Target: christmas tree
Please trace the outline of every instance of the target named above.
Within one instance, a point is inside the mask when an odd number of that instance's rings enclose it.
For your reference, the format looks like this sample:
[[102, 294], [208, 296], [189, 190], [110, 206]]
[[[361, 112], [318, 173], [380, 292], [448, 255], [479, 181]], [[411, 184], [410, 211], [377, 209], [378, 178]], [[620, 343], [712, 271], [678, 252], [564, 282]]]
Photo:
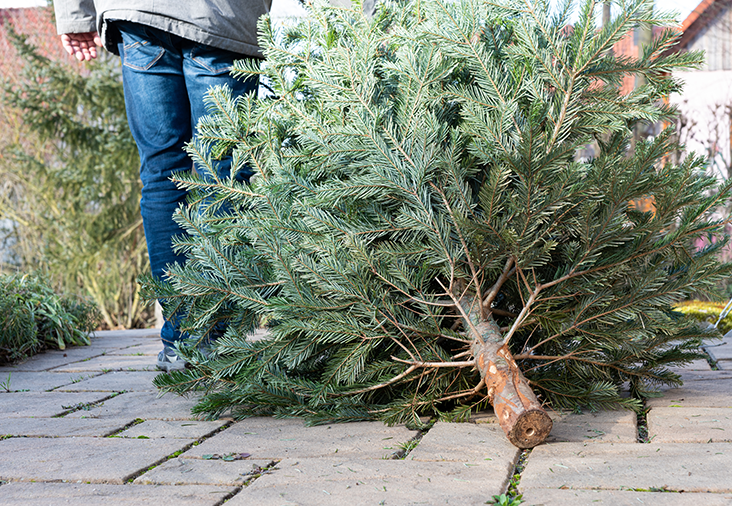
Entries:
[[[701, 54], [668, 54], [679, 34], [668, 29], [636, 59], [614, 55], [611, 47], [633, 28], [674, 25], [672, 16], [655, 11], [651, 0], [624, 0], [620, 14], [600, 30], [595, 26], [596, 1], [585, 0], [571, 29], [571, 1], [552, 14], [544, 0], [385, 2], [371, 20], [354, 10], [314, 5], [307, 19], [276, 31], [266, 18], [260, 26], [267, 62], [261, 67], [242, 61], [235, 70], [242, 75], [258, 74], [270, 91], [263, 98], [232, 98], [226, 89], [211, 90], [210, 111], [189, 151], [201, 169], [231, 153], [235, 170], [249, 167], [256, 173], [250, 184], [180, 178], [191, 191], [191, 204], [176, 216], [190, 234], [176, 242], [189, 258], [185, 266], [171, 266], [168, 284], [147, 283], [148, 292], [164, 298], [167, 313], [188, 313], [184, 326], [200, 341], [227, 329], [206, 357], [194, 347], [184, 350], [192, 369], [158, 377], [155, 384], [167, 391], [207, 390], [195, 411], [208, 414], [303, 416], [311, 423], [371, 419], [420, 426], [425, 414], [458, 421], [491, 404], [511, 442], [523, 448], [542, 442], [552, 425], [541, 404], [559, 408], [639, 407], [658, 385], [681, 383], [667, 367], [695, 360], [704, 333], [671, 307], [693, 293], [709, 294], [731, 268], [717, 261], [714, 252], [725, 244], [714, 210], [729, 198], [730, 190], [704, 175], [702, 158], [691, 156], [678, 166], [666, 162], [666, 154], [676, 149], [670, 128], [654, 138], [631, 144], [633, 128], [641, 122], [668, 122], [675, 113], [662, 99], [680, 87], [669, 72], [698, 65]], [[628, 74], [643, 75], [643, 86], [621, 96], [618, 83]], [[263, 339], [247, 337], [263, 319], [270, 327]], [[652, 198], [654, 211], [641, 213], [633, 203]], [[580, 160], [578, 150], [593, 144], [596, 155]], [[710, 237], [712, 246], [697, 250], [696, 241]]]

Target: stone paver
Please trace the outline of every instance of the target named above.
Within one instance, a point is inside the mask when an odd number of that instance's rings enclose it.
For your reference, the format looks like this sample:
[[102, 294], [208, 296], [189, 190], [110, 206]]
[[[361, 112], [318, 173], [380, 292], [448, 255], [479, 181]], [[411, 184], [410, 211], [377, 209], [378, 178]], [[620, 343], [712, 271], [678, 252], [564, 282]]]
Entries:
[[220, 459], [212, 460], [186, 459], [175, 458], [167, 461], [136, 479], [134, 484], [153, 485], [241, 485], [252, 479], [272, 462], [267, 460], [254, 460], [246, 459], [242, 460], [226, 461]]
[[654, 443], [670, 442], [683, 443], [732, 442], [732, 408], [700, 408], [672, 407], [668, 408], [658, 407], [650, 410], [647, 416], [649, 436]]
[[646, 406], [651, 408], [660, 407], [672, 407], [676, 406], [687, 407], [723, 407], [728, 408], [732, 407], [732, 378], [726, 378], [709, 381], [686, 381], [682, 387], [667, 389], [663, 392], [663, 397], [651, 398], [646, 401]]
[[355, 456], [365, 459], [380, 459], [391, 455], [400, 450], [399, 445], [410, 440], [417, 433], [401, 426], [389, 427], [377, 422], [359, 422], [312, 427], [305, 427], [302, 420], [262, 418], [250, 418], [237, 423], [228, 429], [205, 441], [182, 455], [183, 458], [199, 458], [206, 454], [248, 453], [255, 459], [311, 458], [326, 457], [351, 458]]
[[132, 329], [130, 330], [119, 330], [97, 331], [92, 334], [93, 338], [91, 343], [100, 342], [115, 342], [113, 343], [124, 342], [134, 340], [138, 341], [142, 338], [154, 339], [160, 342], [160, 329]]
[[7, 418], [30, 417], [51, 417], [59, 415], [81, 405], [98, 402], [110, 396], [110, 392], [85, 392], [81, 393], [67, 392], [29, 392], [27, 393], [10, 393], [0, 395], [0, 401], [2, 408], [2, 417]]
[[[196, 403], [194, 398], [183, 398], [169, 393], [159, 398], [156, 392], [127, 392], [108, 400], [101, 405], [87, 410], [70, 413], [67, 417], [74, 418], [131, 418], [171, 420], [196, 420], [195, 416], [191, 414], [191, 410]], [[66, 395], [82, 395], [82, 394], [70, 394]]]
[[134, 420], [131, 419], [87, 420], [80, 419], [58, 418], [1, 418], [0, 423], [0, 435], [8, 435], [28, 437], [57, 437], [80, 436], [101, 437], [116, 433]]
[[[409, 446], [418, 432], [371, 422], [305, 427], [301, 420], [259, 419], [202, 421], [190, 413], [197, 400], [169, 394], [159, 397], [153, 386], [155, 356], [161, 347], [157, 330], [100, 332], [90, 346], [42, 354], [16, 366], [0, 368], [0, 437], [0, 458], [0, 505], [74, 504], [78, 506], [154, 504], [158, 506], [218, 506], [228, 499], [226, 506], [299, 504], [306, 505], [483, 505], [494, 495], [505, 492], [520, 451], [509, 444], [490, 409], [471, 417], [471, 423], [436, 423], [402, 461], [393, 458]], [[716, 347], [720, 370], [712, 371], [704, 360], [674, 370], [686, 382], [682, 388], [666, 389], [664, 397], [647, 400], [650, 444], [637, 443], [636, 415], [626, 410], [579, 414], [550, 412], [555, 424], [547, 444], [540, 445], [527, 455], [519, 487], [527, 505], [577, 506], [586, 504], [675, 506], [732, 504], [732, 358], [724, 358], [725, 347]], [[2, 391], [9, 373], [10, 387]]]
[[732, 371], [725, 371], [721, 370], [711, 371], [694, 371], [682, 369], [674, 371], [680, 375], [684, 383], [692, 381], [717, 381], [721, 379], [732, 379]]
[[109, 355], [122, 355], [145, 356], [149, 356], [156, 357], [162, 347], [161, 343], [159, 339], [154, 339], [149, 342], [145, 342], [120, 349], [113, 350], [106, 353]]
[[485, 504], [488, 499], [505, 489], [512, 466], [500, 466], [493, 462], [483, 461], [468, 465], [458, 462], [422, 462], [407, 460], [351, 460], [319, 459], [315, 461], [287, 459], [279, 463], [271, 473], [262, 476], [226, 504], [231, 506], [288, 504], [327, 505], [341, 506], [345, 504], [426, 505], [448, 504], [463, 505]]
[[3, 506], [57, 506], [73, 504], [75, 506], [133, 506], [144, 505], [167, 506], [216, 506], [236, 490], [232, 487], [192, 486], [151, 486], [57, 483], [10, 483], [0, 487], [0, 494]]
[[731, 371], [732, 371], [732, 360], [720, 360], [717, 364], [718, 368], [722, 370]]
[[97, 372], [77, 373], [63, 373], [40, 371], [42, 372], [20, 371], [16, 371], [0, 375], [0, 393], [15, 392], [32, 391], [37, 392], [53, 390], [63, 386], [72, 385], [98, 375], [102, 373]]
[[579, 414], [569, 413], [549, 412], [553, 422], [552, 431], [546, 442], [607, 442], [632, 443], [637, 441], [637, 417], [634, 412], [623, 410]]
[[110, 392], [133, 391], [146, 391], [157, 392], [156, 387], [152, 384], [152, 380], [160, 373], [157, 371], [136, 371], [132, 372], [126, 371], [112, 371], [88, 379], [70, 384], [57, 389], [56, 391], [95, 391]]
[[732, 445], [725, 443], [693, 444], [618, 444], [558, 443], [537, 446], [532, 452], [521, 478], [521, 488], [619, 489], [636, 488], [644, 489], [665, 488], [678, 491], [732, 493]]
[[155, 371], [155, 360], [152, 360], [150, 356], [124, 355], [117, 355], [105, 354], [103, 355], [94, 357], [88, 360], [76, 362], [67, 365], [56, 367], [55, 371], [64, 372], [112, 371]]
[[183, 448], [195, 440], [168, 439], [145, 440], [141, 439], [69, 437], [71, 438], [11, 438], [0, 441], [0, 480], [25, 481], [48, 481], [59, 480], [122, 484], [130, 477], [156, 463], [167, 456]]
[[716, 361], [721, 360], [732, 360], [732, 339], [728, 338], [722, 343], [717, 345], [713, 345], [707, 346], [706, 350], [712, 358], [712, 359]]
[[19, 364], [0, 367], [0, 376], [4, 380], [9, 372], [18, 371], [34, 371], [36, 372], [45, 371], [68, 365], [68, 364], [83, 361], [87, 361], [95, 357], [102, 356], [105, 350], [95, 347], [74, 347], [63, 351], [59, 350], [47, 351], [34, 356]]
[[578, 490], [565, 490], [532, 489], [523, 491], [524, 506], [629, 506], [727, 506], [732, 504], [732, 495], [728, 494], [698, 493], [678, 493], [639, 491]]
[[686, 365], [682, 368], [672, 368], [673, 372], [678, 372], [682, 370], [687, 371], [712, 371], [711, 367], [708, 361], [703, 359], [699, 359], [693, 361]]
[[417, 447], [406, 458], [410, 460], [423, 461], [453, 461], [458, 462], [507, 461], [513, 464], [518, 457], [519, 450], [508, 442], [504, 432], [497, 423], [450, 423], [438, 422], [432, 428], [422, 439]]
[[216, 421], [177, 421], [155, 420], [147, 420], [143, 422], [135, 425], [118, 434], [118, 437], [129, 438], [181, 438], [186, 439], [190, 438], [197, 439], [207, 436], [211, 434], [226, 424], [227, 422], [222, 420]]

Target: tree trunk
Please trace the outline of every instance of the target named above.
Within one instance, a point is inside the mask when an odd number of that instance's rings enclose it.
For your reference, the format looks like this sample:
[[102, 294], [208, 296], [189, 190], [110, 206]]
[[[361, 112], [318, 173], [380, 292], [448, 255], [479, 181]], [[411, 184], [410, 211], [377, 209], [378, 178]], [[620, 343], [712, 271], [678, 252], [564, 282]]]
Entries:
[[503, 338], [500, 329], [491, 318], [489, 321], [472, 322], [473, 334], [477, 333], [471, 348], [476, 361], [476, 366], [485, 381], [489, 397], [500, 424], [511, 443], [520, 448], [531, 448], [543, 442], [548, 436], [552, 428], [552, 420], [544, 410], [518, 367], [507, 346], [503, 344]]

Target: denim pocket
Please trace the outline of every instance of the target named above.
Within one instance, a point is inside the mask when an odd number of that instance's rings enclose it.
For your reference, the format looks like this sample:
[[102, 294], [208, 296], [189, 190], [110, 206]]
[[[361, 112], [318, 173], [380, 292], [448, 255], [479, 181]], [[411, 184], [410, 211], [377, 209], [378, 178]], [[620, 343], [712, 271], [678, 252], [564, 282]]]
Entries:
[[123, 64], [128, 67], [137, 70], [148, 70], [162, 57], [165, 52], [164, 48], [154, 44], [137, 34], [132, 34], [128, 32], [122, 31], [123, 47]]
[[199, 45], [191, 48], [191, 59], [208, 71], [209, 75], [216, 75], [229, 72], [235, 59], [242, 58], [239, 54], [225, 50], [205, 45]]

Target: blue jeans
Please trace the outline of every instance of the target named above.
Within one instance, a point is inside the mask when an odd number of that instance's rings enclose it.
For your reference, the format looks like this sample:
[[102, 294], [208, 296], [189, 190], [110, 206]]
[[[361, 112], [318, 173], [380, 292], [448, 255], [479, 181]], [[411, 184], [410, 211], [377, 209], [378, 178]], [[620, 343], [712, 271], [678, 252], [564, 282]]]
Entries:
[[[186, 258], [173, 252], [171, 241], [173, 236], [186, 234], [172, 219], [173, 212], [186, 201], [186, 192], [178, 188], [170, 179], [173, 173], [192, 170], [193, 163], [183, 148], [191, 139], [199, 118], [206, 114], [203, 98], [210, 87], [217, 85], [226, 85], [231, 88], [234, 96], [257, 91], [257, 79], [241, 81], [229, 75], [233, 60], [243, 58], [239, 54], [194, 42], [152, 27], [124, 21], [114, 21], [114, 27], [119, 30], [122, 40], [117, 47], [122, 59], [123, 81], [128, 122], [139, 151], [141, 164], [140, 175], [143, 185], [140, 205], [151, 267], [152, 275], [159, 279], [164, 277], [167, 266], [176, 262], [183, 263]], [[175, 323], [167, 320], [160, 332], [164, 344], [169, 345], [183, 338]], [[221, 161], [218, 167], [218, 177], [229, 178], [230, 159]], [[205, 178], [211, 174], [200, 174]]]

